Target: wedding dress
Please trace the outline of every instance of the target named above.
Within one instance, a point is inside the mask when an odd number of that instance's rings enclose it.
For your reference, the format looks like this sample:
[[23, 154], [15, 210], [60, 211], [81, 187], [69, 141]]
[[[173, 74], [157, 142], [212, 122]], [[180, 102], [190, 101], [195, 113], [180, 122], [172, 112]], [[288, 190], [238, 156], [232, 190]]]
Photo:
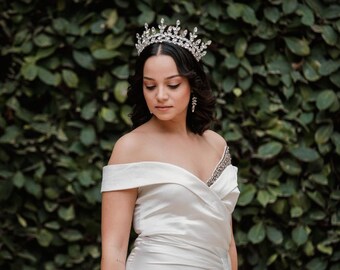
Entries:
[[209, 269], [227, 270], [231, 269], [228, 251], [231, 239], [231, 216], [240, 193], [237, 184], [237, 168], [231, 164], [228, 147], [226, 147], [222, 157], [208, 181], [203, 181], [186, 169], [169, 163], [149, 161], [121, 164], [107, 165], [103, 169], [102, 192], [134, 188], [138, 188], [138, 195], [134, 212], [133, 227], [138, 236], [126, 264], [126, 270], [190, 270]]

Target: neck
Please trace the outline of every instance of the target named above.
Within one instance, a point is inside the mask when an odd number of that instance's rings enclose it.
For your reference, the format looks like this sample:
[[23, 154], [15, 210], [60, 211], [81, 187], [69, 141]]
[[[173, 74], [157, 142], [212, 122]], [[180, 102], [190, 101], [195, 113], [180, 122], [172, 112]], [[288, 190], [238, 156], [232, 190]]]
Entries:
[[174, 121], [176, 120], [162, 121], [153, 116], [150, 120], [150, 124], [152, 124], [159, 132], [175, 135], [186, 137], [190, 135], [192, 133], [189, 129], [186, 124], [186, 121]]

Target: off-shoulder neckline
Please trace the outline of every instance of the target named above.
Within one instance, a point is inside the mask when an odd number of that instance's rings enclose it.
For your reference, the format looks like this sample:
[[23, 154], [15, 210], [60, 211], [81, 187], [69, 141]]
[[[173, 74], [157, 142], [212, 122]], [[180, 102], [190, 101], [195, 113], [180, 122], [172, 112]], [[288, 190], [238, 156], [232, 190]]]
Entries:
[[[213, 185], [215, 181], [222, 173], [231, 163], [229, 162], [229, 164], [224, 164], [223, 160], [224, 161], [227, 156], [228, 159], [229, 151], [229, 147], [226, 145], [224, 148], [223, 154], [219, 160], [211, 173], [209, 178], [205, 180], [202, 179], [195, 174], [189, 170], [179, 165], [174, 164], [169, 162], [159, 161], [147, 161], [149, 160], [132, 162], [127, 163], [109, 164], [103, 167], [111, 168], [118, 167], [130, 166], [142, 164], [158, 164], [162, 165], [169, 166], [179, 169], [195, 178], [205, 185], [209, 186]], [[230, 157], [229, 160], [230, 161]]]

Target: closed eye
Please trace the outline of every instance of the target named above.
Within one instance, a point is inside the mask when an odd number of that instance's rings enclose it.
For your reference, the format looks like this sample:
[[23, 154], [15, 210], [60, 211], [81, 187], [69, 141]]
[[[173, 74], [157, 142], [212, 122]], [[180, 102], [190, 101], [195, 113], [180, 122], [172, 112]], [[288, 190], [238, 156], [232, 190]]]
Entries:
[[177, 85], [169, 85], [167, 86], [171, 89], [174, 89], [178, 88], [180, 84], [175, 84]]
[[145, 85], [145, 88], [149, 90], [153, 90], [156, 86], [152, 85], [149, 86]]

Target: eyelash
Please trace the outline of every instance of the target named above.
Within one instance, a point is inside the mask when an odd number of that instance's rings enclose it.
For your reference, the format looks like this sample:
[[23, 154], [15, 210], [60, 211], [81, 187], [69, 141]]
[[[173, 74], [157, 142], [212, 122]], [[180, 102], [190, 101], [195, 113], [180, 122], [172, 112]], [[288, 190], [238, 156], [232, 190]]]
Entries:
[[[171, 89], [175, 89], [178, 88], [180, 84], [175, 84], [177, 85], [169, 85], [167, 86]], [[149, 90], [153, 90], [156, 86], [145, 86], [145, 88]]]
[[180, 84], [175, 84], [177, 85], [169, 85], [167, 86], [171, 89], [174, 89], [178, 88]]

